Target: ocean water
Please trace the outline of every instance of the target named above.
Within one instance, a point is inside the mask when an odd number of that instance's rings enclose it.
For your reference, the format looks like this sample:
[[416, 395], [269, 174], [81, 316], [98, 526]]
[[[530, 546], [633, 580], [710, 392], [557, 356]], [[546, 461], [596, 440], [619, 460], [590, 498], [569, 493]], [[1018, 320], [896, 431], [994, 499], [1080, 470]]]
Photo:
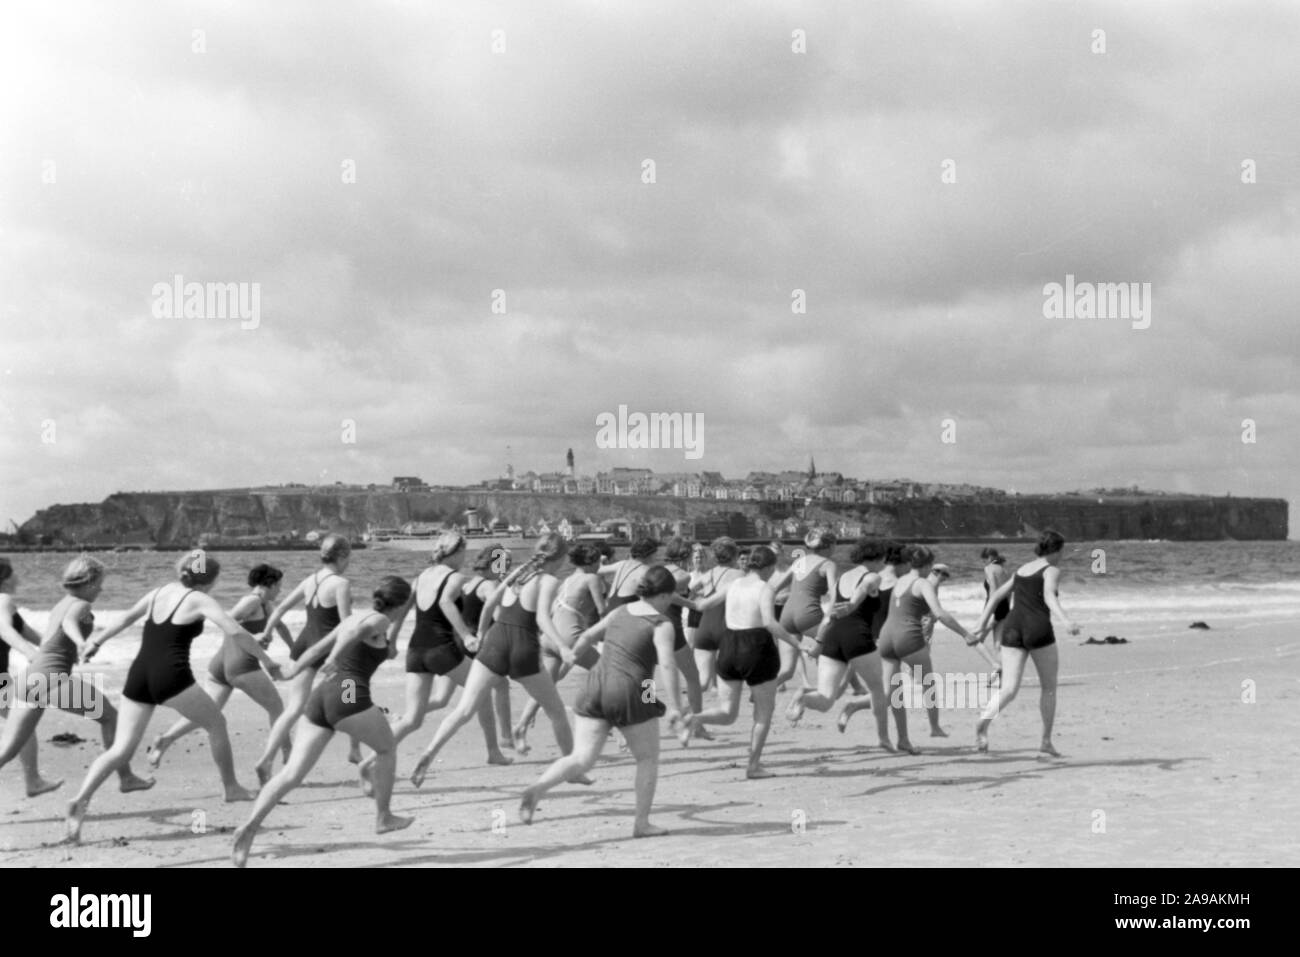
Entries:
[[[1061, 601], [1086, 635], [1140, 637], [1184, 633], [1192, 621], [1203, 620], [1213, 628], [1241, 622], [1300, 620], [1300, 542], [1104, 542], [1068, 544], [1062, 563]], [[94, 609], [101, 627], [132, 605], [150, 589], [174, 579], [174, 565], [182, 553], [128, 552], [96, 554], [110, 572]], [[62, 595], [58, 583], [62, 567], [74, 556], [66, 553], [11, 554], [17, 577], [15, 599], [25, 618], [40, 631], [48, 611]], [[949, 565], [953, 576], [940, 590], [942, 602], [964, 625], [973, 626], [983, 604], [981, 545], [952, 544], [932, 546], [940, 561]], [[244, 594], [247, 570], [262, 561], [285, 571], [286, 592], [320, 565], [313, 551], [212, 553], [223, 569], [212, 593], [228, 606]], [[348, 573], [356, 600], [364, 600], [383, 576], [413, 577], [426, 565], [421, 553], [367, 549], [354, 552]], [[108, 644], [100, 656], [106, 665], [131, 657], [139, 642], [138, 626]], [[1008, 545], [1000, 550], [1012, 569], [1033, 557], [1031, 545]], [[219, 646], [219, 634], [210, 626], [195, 644], [196, 660], [207, 657]], [[301, 606], [287, 616], [287, 623], [295, 632], [304, 621]], [[834, 557], [847, 566], [848, 546], [840, 546]], [[527, 558], [527, 551], [519, 551], [516, 560]]]

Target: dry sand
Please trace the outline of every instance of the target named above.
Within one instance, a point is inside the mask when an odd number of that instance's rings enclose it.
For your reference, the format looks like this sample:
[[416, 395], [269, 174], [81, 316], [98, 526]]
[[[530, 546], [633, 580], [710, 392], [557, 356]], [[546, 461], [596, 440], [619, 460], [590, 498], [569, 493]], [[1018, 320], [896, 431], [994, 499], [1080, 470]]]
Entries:
[[[430, 865], [659, 866], [1014, 865], [1297, 866], [1300, 853], [1300, 637], [1293, 623], [1215, 625], [1215, 629], [1136, 638], [1126, 646], [1080, 646], [1075, 638], [1062, 641], [1062, 686], [1055, 739], [1066, 759], [1048, 764], [1034, 759], [1040, 728], [1034, 679], [994, 727], [989, 756], [973, 750], [974, 711], [948, 711], [942, 720], [951, 737], [931, 740], [922, 712], [911, 712], [913, 739], [926, 753], [895, 757], [870, 746], [870, 712], [860, 713], [843, 736], [830, 715], [809, 714], [793, 729], [782, 715], [788, 696], [782, 694], [766, 757], [773, 779], [748, 782], [743, 773], [750, 721], [747, 707], [737, 724], [684, 751], [665, 730], [655, 823], [672, 830], [670, 837], [630, 840], [633, 764], [611, 741], [589, 787], [563, 786], [545, 797], [532, 827], [517, 822], [518, 794], [557, 753], [543, 717], [532, 737], [534, 751], [511, 767], [486, 767], [480, 730], [472, 722], [453, 740], [420, 792], [405, 778], [440, 717], [436, 713], [401, 749], [394, 811], [418, 818], [412, 829], [380, 837], [373, 833], [373, 804], [361, 796], [342, 738], [336, 738], [302, 788], [271, 814], [248, 866]], [[152, 791], [123, 796], [112, 778], [95, 797], [79, 848], [60, 846], [63, 811], [98, 746], [98, 727], [56, 711], [39, 726], [43, 773], [67, 779], [61, 792], [27, 800], [16, 761], [0, 772], [0, 866], [228, 866], [232, 829], [247, 815], [249, 804], [222, 804], [203, 732], [193, 734], [168, 752]], [[238, 694], [227, 708], [241, 779], [253, 785], [251, 766], [264, 740], [264, 716]], [[942, 630], [934, 654], [940, 670], [976, 671], [982, 660]], [[403, 678], [399, 659], [380, 668], [375, 687], [376, 701], [398, 712]], [[67, 748], [49, 743], [59, 732], [73, 732], [87, 741]], [[146, 735], [146, 742], [175, 718], [160, 708]], [[125, 668], [107, 672], [109, 690], [119, 692]], [[1254, 682], [1255, 703], [1243, 703], [1244, 682]], [[579, 675], [560, 687], [571, 702]], [[514, 688], [515, 713], [527, 698]]]

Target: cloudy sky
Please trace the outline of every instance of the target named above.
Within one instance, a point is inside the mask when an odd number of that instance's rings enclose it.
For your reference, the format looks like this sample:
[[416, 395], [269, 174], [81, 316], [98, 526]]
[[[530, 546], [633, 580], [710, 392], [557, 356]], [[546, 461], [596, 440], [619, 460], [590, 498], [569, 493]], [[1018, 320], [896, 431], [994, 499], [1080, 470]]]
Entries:
[[[1297, 293], [1300, 256], [1300, 9], [1293, 5], [1015, 3], [521, 3], [30, 3], [8, 7], [0, 63], [0, 522], [57, 502], [96, 501], [117, 490], [204, 488], [292, 481], [386, 481], [396, 473], [461, 483], [501, 474], [509, 445], [516, 469], [559, 469], [570, 446], [582, 472], [623, 464], [743, 472], [805, 465], [866, 477], [975, 482], [1033, 492], [1116, 485], [1300, 499]], [[704, 414], [704, 457], [596, 448], [596, 416], [618, 409]], [[1120, 318], [1045, 318], [1043, 287], [1071, 275], [1080, 281], [1151, 283], [1151, 328]], [[153, 286], [179, 275], [187, 281], [259, 284], [261, 321], [155, 316]], [[792, 312], [793, 290], [805, 290], [807, 313]]]

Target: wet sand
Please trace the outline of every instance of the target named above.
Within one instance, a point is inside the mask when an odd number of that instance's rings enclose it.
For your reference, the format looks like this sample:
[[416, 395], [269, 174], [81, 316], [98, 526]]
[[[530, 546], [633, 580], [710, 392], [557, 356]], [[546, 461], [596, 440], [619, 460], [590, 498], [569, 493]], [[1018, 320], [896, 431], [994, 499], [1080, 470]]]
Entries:
[[[1300, 851], [1300, 623], [1278, 622], [1138, 637], [1123, 646], [1085, 646], [1068, 637], [1061, 642], [1062, 676], [1055, 740], [1064, 760], [1038, 761], [1038, 689], [1032, 674], [1013, 706], [993, 724], [990, 754], [975, 753], [973, 709], [945, 711], [946, 739], [930, 739], [923, 711], [909, 712], [913, 740], [925, 753], [897, 757], [875, 747], [870, 712], [858, 713], [846, 734], [836, 732], [834, 714], [810, 713], [794, 728], [782, 716], [790, 695], [782, 694], [765, 758], [773, 778], [748, 782], [743, 775], [750, 724], [747, 705], [735, 726], [715, 729], [717, 740], [681, 748], [665, 727], [654, 823], [673, 832], [665, 838], [631, 840], [633, 762], [611, 741], [589, 787], [564, 785], [544, 797], [532, 827], [518, 822], [519, 794], [557, 754], [544, 716], [532, 733], [533, 752], [510, 767], [487, 767], [480, 730], [472, 722], [451, 742], [418, 792], [407, 779], [419, 748], [430, 739], [440, 712], [401, 746], [393, 811], [417, 816], [411, 829], [380, 837], [373, 833], [373, 804], [361, 796], [344, 738], [337, 737], [303, 786], [267, 819], [248, 866], [944, 866], [1297, 866]], [[43, 773], [67, 779], [59, 792], [27, 800], [16, 760], [0, 772], [0, 866], [228, 866], [231, 834], [251, 805], [223, 803], [203, 732], [188, 736], [167, 753], [152, 791], [123, 795], [112, 778], [95, 797], [79, 847], [60, 846], [65, 806], [99, 747], [96, 725], [55, 711], [39, 727]], [[242, 782], [254, 786], [251, 766], [265, 738], [264, 714], [238, 694], [226, 709]], [[979, 672], [983, 659], [941, 628], [933, 656], [940, 671]], [[376, 675], [375, 699], [395, 713], [401, 709], [401, 657]], [[104, 668], [110, 693], [120, 693], [125, 665]], [[159, 709], [145, 741], [174, 721], [174, 713]], [[50, 738], [69, 731], [86, 740], [70, 747], [55, 746]], [[571, 703], [581, 671], [563, 682], [560, 693]], [[516, 715], [527, 698], [517, 685], [512, 693]], [[1242, 702], [1253, 681], [1254, 704]], [[135, 769], [146, 772], [142, 748]]]

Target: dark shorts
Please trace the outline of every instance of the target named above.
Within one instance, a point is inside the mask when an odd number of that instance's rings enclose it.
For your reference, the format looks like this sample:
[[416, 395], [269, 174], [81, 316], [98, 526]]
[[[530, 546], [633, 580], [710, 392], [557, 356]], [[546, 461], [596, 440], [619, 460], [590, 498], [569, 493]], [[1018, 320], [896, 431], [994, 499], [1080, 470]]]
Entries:
[[1056, 640], [1050, 624], [1045, 628], [1025, 628], [1013, 620], [1009, 620], [1005, 626], [1002, 635], [1002, 647], [1022, 649], [1030, 651], [1040, 649], [1055, 644]]
[[160, 705], [177, 696], [196, 682], [188, 665], [182, 669], [168, 665], [148, 664], [138, 656], [129, 670], [123, 690], [123, 697], [138, 703], [148, 705]]
[[1009, 600], [1004, 600], [995, 607], [993, 617], [995, 622], [1000, 622], [1007, 618], [1010, 613], [1011, 607]]
[[633, 677], [619, 673], [607, 666], [594, 668], [588, 676], [586, 686], [574, 702], [574, 711], [576, 715], [607, 722], [615, 727], [626, 727], [657, 719], [665, 713], [666, 709], [653, 692], [653, 680], [648, 678], [649, 686]]
[[722, 681], [744, 681], [749, 687], [773, 681], [780, 672], [780, 656], [774, 640], [767, 629], [750, 629], [735, 631], [728, 629], [722, 638], [717, 661], [717, 676]]
[[467, 657], [457, 643], [453, 641], [440, 645], [422, 648], [408, 647], [406, 655], [405, 669], [407, 673], [419, 674], [444, 675], [450, 673]]
[[834, 660], [846, 663], [856, 658], [876, 652], [876, 644], [872, 637], [870, 625], [857, 616], [849, 616], [832, 622], [824, 633], [821, 648], [821, 653]]
[[535, 631], [497, 620], [492, 626], [481, 645], [477, 660], [496, 675], [519, 679], [541, 673], [541, 645], [539, 637]]
[[319, 727], [333, 730], [339, 721], [367, 710], [373, 706], [368, 683], [348, 679], [347, 689], [339, 678], [333, 678], [320, 684], [313, 690], [304, 713], [308, 721]]
[[694, 628], [698, 628], [702, 617], [702, 612], [695, 610], [688, 610], [687, 614], [686, 627]]

